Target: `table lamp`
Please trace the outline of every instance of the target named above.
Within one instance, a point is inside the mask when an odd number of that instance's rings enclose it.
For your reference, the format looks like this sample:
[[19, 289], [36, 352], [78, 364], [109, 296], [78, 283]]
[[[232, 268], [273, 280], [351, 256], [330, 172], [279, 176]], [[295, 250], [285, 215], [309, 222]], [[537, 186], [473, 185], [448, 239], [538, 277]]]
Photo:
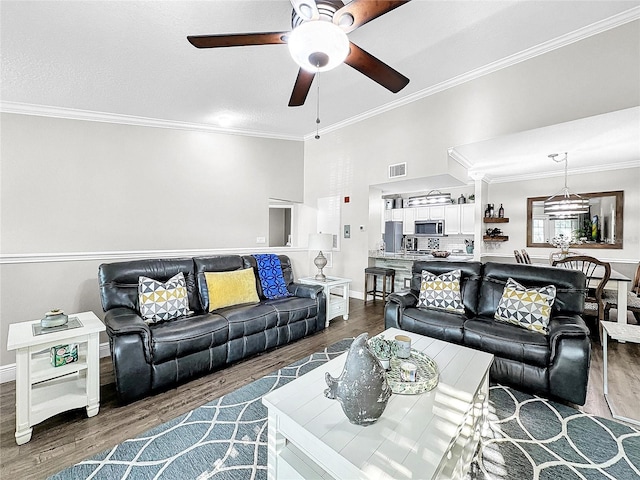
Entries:
[[314, 265], [318, 268], [318, 272], [315, 276], [315, 279], [325, 281], [326, 277], [323, 272], [323, 268], [327, 265], [327, 260], [322, 251], [328, 251], [332, 249], [333, 245], [333, 234], [314, 233], [309, 235], [309, 250], [315, 250], [320, 251], [314, 260]]

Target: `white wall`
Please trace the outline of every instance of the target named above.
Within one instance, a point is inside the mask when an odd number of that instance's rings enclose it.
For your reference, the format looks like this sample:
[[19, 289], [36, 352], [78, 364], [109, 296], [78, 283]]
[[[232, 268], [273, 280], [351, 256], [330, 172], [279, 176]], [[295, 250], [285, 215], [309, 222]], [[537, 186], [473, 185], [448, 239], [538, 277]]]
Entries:
[[[634, 22], [360, 122], [304, 142], [298, 142], [6, 114], [2, 115], [0, 211], [1, 215], [0, 302], [0, 367], [13, 363], [14, 355], [6, 353], [6, 334], [9, 323], [38, 318], [51, 307], [61, 307], [70, 312], [87, 309], [100, 313], [96, 274], [99, 263], [134, 256], [174, 255], [229, 250], [266, 251], [254, 242], [257, 236], [267, 236], [269, 198], [305, 202], [296, 208], [296, 225], [292, 225], [295, 245], [305, 246], [309, 233], [316, 231], [318, 197], [350, 196], [350, 204], [341, 203], [341, 224], [351, 224], [351, 239], [342, 238], [328, 273], [353, 279], [352, 289], [361, 295], [368, 248], [379, 239], [381, 207], [370, 208], [370, 186], [387, 182], [387, 165], [407, 160], [409, 179], [448, 174], [447, 148], [454, 146], [640, 105], [638, 22]], [[626, 250], [628, 231], [630, 248], [638, 234], [638, 217], [629, 217], [636, 207], [625, 204], [625, 253], [630, 258], [640, 255]], [[312, 258], [305, 250], [289, 249], [297, 277], [312, 273]], [[499, 196], [503, 185], [487, 186], [487, 194]], [[585, 178], [597, 191], [600, 174]], [[634, 198], [626, 189], [628, 202]]]
[[[407, 161], [408, 176], [402, 179], [413, 179], [445, 173], [447, 148], [640, 105], [640, 53], [639, 22], [634, 22], [491, 74], [321, 136], [320, 140], [310, 139], [305, 142], [305, 203], [313, 205], [317, 198], [329, 195], [351, 196], [351, 203], [342, 205], [343, 224], [359, 225], [368, 222], [369, 232], [361, 232], [353, 229], [351, 239], [343, 239], [341, 251], [334, 258], [334, 274], [353, 279], [352, 287], [355, 292], [363, 291], [363, 271], [367, 264], [367, 248], [379, 240], [378, 230], [372, 227], [381, 221], [369, 208], [369, 186], [388, 182], [387, 169], [389, 164]], [[599, 175], [592, 175], [594, 185], [587, 190], [598, 190]], [[633, 224], [638, 219], [626, 215], [627, 223]], [[375, 236], [369, 240], [370, 231]]]
[[[640, 167], [586, 174], [568, 175], [568, 185], [571, 191], [577, 193], [585, 193], [620, 190], [624, 190], [624, 208], [623, 249], [581, 249], [577, 245], [575, 249], [609, 262], [629, 263], [636, 265], [640, 258]], [[516, 182], [494, 183], [489, 185], [488, 193], [489, 203], [504, 204], [505, 216], [509, 218], [509, 223], [496, 225], [510, 238], [507, 242], [493, 244], [483, 250], [486, 257], [496, 256], [513, 257], [513, 250], [525, 248], [533, 259], [547, 260], [551, 251], [558, 250], [554, 248], [538, 248], [526, 246], [527, 197], [551, 196], [564, 186], [564, 177], [549, 178]]]

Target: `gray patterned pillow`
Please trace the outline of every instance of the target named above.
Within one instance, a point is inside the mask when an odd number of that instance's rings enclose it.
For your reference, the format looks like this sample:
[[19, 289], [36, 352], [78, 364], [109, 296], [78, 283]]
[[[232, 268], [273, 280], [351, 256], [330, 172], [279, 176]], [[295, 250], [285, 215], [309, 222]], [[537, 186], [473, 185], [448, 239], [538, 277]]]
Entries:
[[422, 276], [418, 307], [434, 308], [457, 313], [464, 313], [464, 307], [461, 298], [460, 288], [461, 270], [457, 269], [437, 276], [425, 270], [422, 271]]
[[547, 334], [551, 312], [551, 308], [555, 300], [556, 294], [556, 287], [552, 285], [536, 288], [528, 288], [509, 278], [506, 284], [494, 317], [498, 320], [514, 324], [538, 333]]
[[140, 313], [146, 323], [151, 324], [162, 321], [174, 319], [189, 313], [188, 297], [185, 278], [182, 271], [163, 283], [144, 276], [139, 276], [138, 291], [138, 300]]

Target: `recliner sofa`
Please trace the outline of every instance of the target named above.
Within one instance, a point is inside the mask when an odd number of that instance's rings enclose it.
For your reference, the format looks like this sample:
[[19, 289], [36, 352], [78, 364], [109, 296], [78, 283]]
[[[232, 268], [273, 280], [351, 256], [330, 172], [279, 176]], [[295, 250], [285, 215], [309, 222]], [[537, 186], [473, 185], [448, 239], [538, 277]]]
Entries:
[[[155, 259], [110, 263], [99, 266], [99, 285], [107, 332], [109, 337], [118, 397], [121, 402], [128, 403], [191, 378], [211, 371], [266, 350], [292, 342], [325, 328], [326, 298], [321, 286], [295, 284], [290, 259], [283, 255], [279, 256], [286, 287], [292, 296], [268, 300], [263, 295], [254, 256], [222, 255], [217, 256], [170, 259]], [[184, 273], [191, 314], [173, 320], [147, 325], [138, 312], [138, 278], [144, 276], [164, 282], [180, 272]], [[209, 301], [204, 272], [225, 272], [246, 268], [254, 268], [259, 303], [234, 305], [209, 312]]]
[[[385, 328], [394, 327], [491, 353], [495, 356], [490, 373], [492, 381], [513, 386], [519, 389], [550, 396], [580, 405], [585, 403], [591, 347], [588, 328], [581, 317], [586, 293], [586, 278], [582, 272], [550, 267], [517, 264], [435, 261], [416, 261], [412, 266], [411, 291], [391, 294], [385, 308]], [[540, 287], [552, 284], [556, 286], [556, 298], [552, 308], [548, 336], [518, 326], [496, 320], [494, 316], [506, 283], [510, 277], [526, 287]], [[421, 272], [425, 270], [437, 275], [458, 269], [462, 272], [460, 287], [465, 314], [417, 307], [421, 281]]]

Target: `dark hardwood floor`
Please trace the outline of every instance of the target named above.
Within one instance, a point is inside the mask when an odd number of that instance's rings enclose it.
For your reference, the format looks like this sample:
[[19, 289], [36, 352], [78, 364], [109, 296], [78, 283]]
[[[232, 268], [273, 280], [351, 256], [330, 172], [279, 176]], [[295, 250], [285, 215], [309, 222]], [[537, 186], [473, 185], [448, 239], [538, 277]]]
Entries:
[[[101, 359], [101, 401], [100, 414], [88, 419], [84, 409], [63, 413], [34, 426], [31, 441], [21, 447], [15, 444], [15, 381], [0, 385], [0, 479], [37, 479], [44, 478], [62, 469], [195, 408], [346, 337], [353, 337], [365, 331], [372, 335], [383, 331], [382, 301], [365, 305], [361, 300], [350, 299], [350, 318], [346, 322], [340, 317], [332, 321], [330, 327], [319, 333], [275, 350], [254, 357], [172, 389], [125, 406], [120, 406], [117, 401], [110, 358]], [[640, 345], [609, 342], [609, 385], [610, 397], [620, 412], [632, 416], [631, 410], [636, 409], [640, 398]], [[582, 411], [607, 418], [612, 418], [602, 394], [602, 350], [598, 343], [593, 349], [587, 402]]]

